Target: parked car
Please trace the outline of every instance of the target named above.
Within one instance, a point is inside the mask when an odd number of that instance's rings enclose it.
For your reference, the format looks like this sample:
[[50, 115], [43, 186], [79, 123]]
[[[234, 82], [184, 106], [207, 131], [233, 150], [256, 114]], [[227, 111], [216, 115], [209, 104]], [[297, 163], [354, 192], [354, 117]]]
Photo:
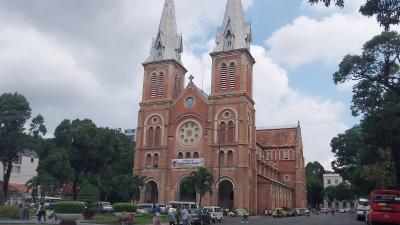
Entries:
[[366, 218], [366, 214], [368, 210], [369, 212], [370, 207], [369, 204], [369, 200], [365, 198], [359, 198], [359, 199], [357, 203], [357, 213], [356, 211], [357, 216], [357, 220], [365, 220]]
[[370, 209], [367, 213], [366, 217], [367, 219], [367, 223], [372, 224], [381, 223], [396, 224], [400, 224], [400, 191], [392, 190], [373, 190], [370, 195]]
[[166, 204], [159, 204], [160, 210], [161, 208], [161, 213], [167, 213], [168, 212], [168, 208]]
[[206, 206], [202, 208], [205, 209], [210, 215], [214, 223], [217, 222], [215, 221], [222, 222], [223, 220], [223, 213], [221, 208], [216, 206]]
[[208, 211], [202, 208], [197, 208], [195, 209], [190, 209], [190, 224], [202, 225], [205, 224], [212, 224], [213, 221], [212, 218], [208, 212]]
[[339, 209], [339, 213], [345, 213], [345, 210], [343, 209]]
[[141, 203], [143, 204], [138, 204], [137, 207], [137, 212], [142, 213], [150, 213], [152, 212], [153, 204], [151, 203]]
[[98, 210], [100, 214], [111, 213], [113, 212], [113, 208], [110, 202], [98, 202]]

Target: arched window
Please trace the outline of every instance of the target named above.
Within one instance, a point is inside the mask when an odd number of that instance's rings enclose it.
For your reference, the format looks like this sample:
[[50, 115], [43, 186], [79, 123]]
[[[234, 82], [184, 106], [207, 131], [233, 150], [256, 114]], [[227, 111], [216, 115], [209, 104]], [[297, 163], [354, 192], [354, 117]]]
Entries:
[[180, 152], [178, 154], [178, 159], [183, 159], [183, 154], [184, 153]]
[[152, 159], [151, 154], [147, 154], [146, 157], [146, 167], [151, 167], [151, 165]]
[[153, 167], [158, 168], [158, 165], [159, 161], [158, 163], [159, 157], [160, 156], [156, 153], [153, 158]]
[[155, 141], [155, 146], [159, 146], [161, 142], [161, 130], [160, 126], [157, 126], [155, 130], [155, 139], [154, 143]]
[[290, 152], [289, 156], [291, 160], [294, 160], [294, 151], [292, 150], [290, 150]]
[[284, 150], [284, 159], [287, 160], [289, 159], [288, 150]]
[[188, 159], [192, 158], [191, 157], [191, 153], [190, 152], [186, 152], [185, 158]]
[[233, 121], [229, 121], [228, 124], [228, 142], [233, 142], [234, 140], [235, 129], [235, 125]]
[[235, 87], [235, 63], [233, 62], [231, 62], [229, 68], [229, 84], [231, 85], [229, 85], [231, 89], [234, 89]]
[[164, 80], [164, 76], [163, 72], [161, 72], [159, 73], [158, 82], [158, 96], [163, 96]]
[[276, 152], [274, 151], [272, 151], [272, 160], [276, 160]]
[[224, 165], [224, 159], [225, 155], [224, 151], [220, 151], [219, 154], [219, 161], [220, 165]]
[[230, 166], [234, 165], [233, 164], [233, 151], [229, 150], [227, 153], [227, 164]]
[[199, 153], [198, 152], [194, 152], [193, 154], [193, 158], [199, 158]]
[[151, 98], [152, 97], [155, 97], [156, 95], [156, 80], [157, 78], [155, 73], [153, 73], [151, 77], [150, 93]]
[[219, 137], [220, 143], [224, 143], [225, 141], [225, 132], [226, 126], [224, 121], [220, 123], [219, 130]]
[[149, 128], [148, 137], [148, 146], [153, 146], [154, 132], [154, 128], [152, 127]]
[[227, 84], [227, 65], [224, 63], [222, 63], [221, 68], [221, 88], [222, 90], [226, 90]]

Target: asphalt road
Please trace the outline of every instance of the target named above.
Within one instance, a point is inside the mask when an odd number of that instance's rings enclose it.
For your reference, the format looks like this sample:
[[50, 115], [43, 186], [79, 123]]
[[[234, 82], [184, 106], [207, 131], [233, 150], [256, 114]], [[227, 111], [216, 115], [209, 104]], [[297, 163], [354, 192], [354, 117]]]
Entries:
[[[312, 215], [308, 217], [303, 216], [297, 217], [278, 218], [266, 217], [250, 217], [248, 225], [283, 225], [281, 224], [288, 225], [366, 225], [366, 222], [361, 222], [356, 220], [356, 214], [337, 214], [334, 216], [317, 214], [319, 215]], [[226, 224], [227, 225], [241, 225], [241, 218], [237, 217], [224, 217], [224, 221], [222, 225]]]

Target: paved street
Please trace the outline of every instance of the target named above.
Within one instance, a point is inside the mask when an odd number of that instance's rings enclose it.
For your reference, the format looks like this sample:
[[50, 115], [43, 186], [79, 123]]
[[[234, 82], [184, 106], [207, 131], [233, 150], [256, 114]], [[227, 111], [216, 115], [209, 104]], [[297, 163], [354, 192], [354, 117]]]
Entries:
[[[280, 224], [289, 225], [365, 225], [365, 222], [361, 222], [356, 220], [356, 216], [353, 214], [336, 214], [334, 218], [330, 215], [322, 215], [312, 215], [309, 217], [302, 216], [300, 217], [278, 218], [266, 217], [249, 217], [249, 225], [282, 225]], [[237, 225], [241, 224], [241, 219], [237, 218], [225, 217], [225, 221], [221, 224], [233, 224]]]

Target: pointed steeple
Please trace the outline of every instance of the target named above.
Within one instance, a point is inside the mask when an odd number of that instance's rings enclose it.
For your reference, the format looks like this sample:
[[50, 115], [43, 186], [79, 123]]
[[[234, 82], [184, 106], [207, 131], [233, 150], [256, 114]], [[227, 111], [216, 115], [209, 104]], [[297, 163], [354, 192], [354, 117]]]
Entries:
[[250, 48], [250, 44], [252, 40], [250, 23], [246, 23], [244, 18], [244, 14], [242, 5], [241, 0], [227, 0], [226, 8], [222, 27], [218, 28], [216, 40], [216, 45], [214, 52], [231, 50], [236, 49]]
[[175, 10], [174, 1], [172, 0], [165, 0], [164, 6], [157, 35], [152, 44], [150, 54], [148, 58], [145, 63], [160, 61], [165, 60], [174, 60], [181, 64], [181, 54], [183, 51], [182, 36], [177, 33]]

